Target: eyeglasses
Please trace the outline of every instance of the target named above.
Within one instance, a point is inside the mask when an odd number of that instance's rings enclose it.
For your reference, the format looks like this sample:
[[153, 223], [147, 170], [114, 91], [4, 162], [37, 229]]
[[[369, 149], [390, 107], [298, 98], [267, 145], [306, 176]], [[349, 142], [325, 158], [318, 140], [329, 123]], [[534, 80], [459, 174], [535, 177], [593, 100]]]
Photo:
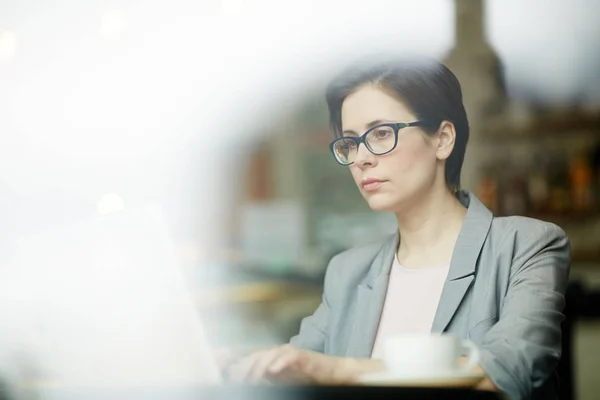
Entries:
[[409, 123], [387, 123], [374, 126], [367, 131], [360, 137], [348, 136], [338, 138], [330, 143], [330, 149], [338, 163], [344, 166], [354, 164], [360, 144], [364, 143], [366, 148], [374, 155], [383, 155], [388, 153], [395, 149], [398, 141], [398, 134], [399, 130], [407, 127], [420, 126], [426, 126], [431, 125], [424, 121], [417, 121]]

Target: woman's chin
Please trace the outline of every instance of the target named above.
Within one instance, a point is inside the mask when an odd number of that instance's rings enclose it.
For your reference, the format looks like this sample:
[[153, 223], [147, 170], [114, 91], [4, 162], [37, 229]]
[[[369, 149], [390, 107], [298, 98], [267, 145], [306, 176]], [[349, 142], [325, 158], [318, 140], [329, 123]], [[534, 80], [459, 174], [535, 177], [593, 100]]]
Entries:
[[397, 202], [391, 201], [393, 200], [389, 198], [385, 198], [388, 196], [374, 196], [367, 199], [368, 204], [371, 210], [379, 212], [393, 212], [397, 207]]

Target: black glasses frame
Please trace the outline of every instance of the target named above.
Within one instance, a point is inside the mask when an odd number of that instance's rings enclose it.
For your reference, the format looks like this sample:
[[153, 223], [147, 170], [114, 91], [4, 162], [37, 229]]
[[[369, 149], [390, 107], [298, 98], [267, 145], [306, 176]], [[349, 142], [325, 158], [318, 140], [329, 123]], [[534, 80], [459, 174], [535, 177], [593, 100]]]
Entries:
[[[372, 127], [359, 137], [351, 136], [346, 136], [340, 137], [332, 141], [329, 146], [332, 153], [335, 159], [340, 165], [347, 166], [352, 165], [355, 161], [348, 163], [342, 163], [337, 156], [334, 148], [336, 143], [341, 140], [351, 140], [356, 143], [357, 151], [361, 143], [364, 144], [368, 151], [375, 155], [384, 155], [389, 153], [396, 148], [398, 141], [398, 133], [400, 129], [417, 126], [430, 126], [431, 124], [423, 120], [409, 123], [389, 123], [379, 124]], [[371, 149], [366, 141], [367, 135], [372, 131], [382, 127], [391, 127], [394, 132], [394, 144], [390, 150], [380, 153], [376, 152]]]

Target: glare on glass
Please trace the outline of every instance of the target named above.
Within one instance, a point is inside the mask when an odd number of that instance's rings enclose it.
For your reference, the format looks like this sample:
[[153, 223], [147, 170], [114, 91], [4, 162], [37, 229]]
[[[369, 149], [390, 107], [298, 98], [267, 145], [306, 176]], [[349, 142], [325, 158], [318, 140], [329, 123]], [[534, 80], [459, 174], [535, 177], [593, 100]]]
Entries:
[[360, 144], [363, 143], [370, 152], [376, 155], [383, 155], [389, 153], [396, 147], [398, 140], [398, 132], [403, 128], [415, 126], [422, 126], [426, 125], [424, 121], [417, 121], [409, 123], [387, 123], [374, 126], [367, 131], [361, 136], [346, 136], [335, 139], [329, 146], [337, 162], [343, 165], [350, 165], [355, 162]]

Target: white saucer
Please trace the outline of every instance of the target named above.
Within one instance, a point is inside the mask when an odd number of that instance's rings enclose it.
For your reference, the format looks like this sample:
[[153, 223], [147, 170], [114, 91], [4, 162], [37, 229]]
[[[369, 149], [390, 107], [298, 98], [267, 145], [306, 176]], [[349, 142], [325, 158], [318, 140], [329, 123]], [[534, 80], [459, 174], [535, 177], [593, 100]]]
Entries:
[[358, 381], [359, 384], [371, 386], [393, 386], [416, 387], [433, 387], [468, 388], [474, 386], [486, 377], [483, 373], [479, 373], [456, 371], [428, 376], [409, 376], [384, 372], [366, 374], [360, 377]]

